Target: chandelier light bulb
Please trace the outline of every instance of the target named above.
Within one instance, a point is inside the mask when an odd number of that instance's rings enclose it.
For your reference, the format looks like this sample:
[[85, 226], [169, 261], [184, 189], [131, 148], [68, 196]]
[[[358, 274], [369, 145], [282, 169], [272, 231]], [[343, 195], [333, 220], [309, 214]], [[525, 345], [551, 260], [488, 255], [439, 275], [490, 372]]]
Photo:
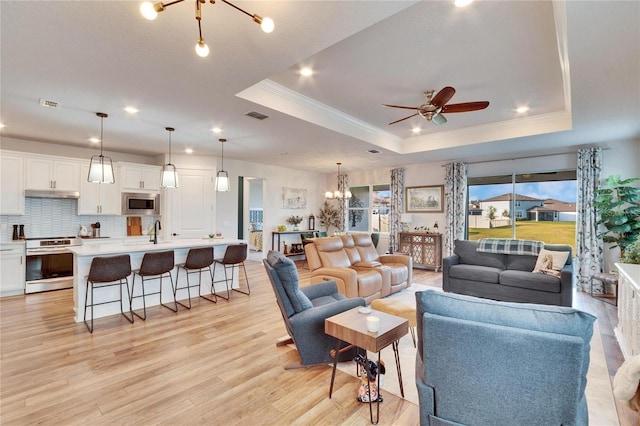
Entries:
[[140, 11], [144, 18], [148, 19], [149, 20], [154, 20], [158, 17], [158, 12], [156, 11], [154, 5], [150, 2], [148, 1], [143, 3], [140, 7]]
[[271, 33], [274, 29], [275, 25], [273, 20], [272, 19], [268, 17], [263, 17], [260, 26], [261, 24], [261, 29], [266, 33]]
[[204, 39], [200, 39], [196, 45], [195, 50], [198, 56], [203, 57], [207, 57], [209, 54], [209, 49], [208, 45], [204, 42]]

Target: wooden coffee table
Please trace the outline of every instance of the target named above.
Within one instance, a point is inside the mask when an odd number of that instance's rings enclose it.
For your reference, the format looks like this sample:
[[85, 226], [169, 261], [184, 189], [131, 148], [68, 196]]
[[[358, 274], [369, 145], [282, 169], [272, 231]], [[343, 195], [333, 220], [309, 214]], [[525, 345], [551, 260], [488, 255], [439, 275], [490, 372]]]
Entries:
[[[408, 333], [408, 320], [397, 316], [374, 310], [367, 314], [359, 312], [360, 306], [325, 319], [325, 333], [336, 338], [337, 342], [329, 394], [331, 399], [337, 363], [339, 353], [354, 346], [365, 350], [365, 357], [367, 351], [378, 353], [378, 365], [380, 362], [380, 351], [391, 344], [394, 352], [401, 395], [404, 397], [404, 393], [402, 379], [398, 349], [398, 340]], [[379, 331], [374, 333], [367, 330], [366, 319], [369, 315], [380, 318]], [[376, 399], [377, 414], [374, 422], [372, 403], [369, 396], [370, 418], [372, 423], [377, 424], [379, 417], [379, 406], [380, 398]], [[349, 344], [346, 348], [341, 348], [343, 340]], [[379, 383], [381, 374], [378, 374], [378, 395], [380, 395]]]

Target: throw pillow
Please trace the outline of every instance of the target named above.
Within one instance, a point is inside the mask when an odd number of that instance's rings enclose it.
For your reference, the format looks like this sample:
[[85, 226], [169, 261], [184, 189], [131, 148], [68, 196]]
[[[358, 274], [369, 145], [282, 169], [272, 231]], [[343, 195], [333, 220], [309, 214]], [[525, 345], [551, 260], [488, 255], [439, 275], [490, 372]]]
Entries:
[[539, 253], [533, 273], [541, 273], [555, 276], [560, 278], [562, 269], [568, 258], [570, 252], [564, 251], [556, 251], [541, 249]]
[[296, 313], [298, 313], [313, 307], [313, 306], [310, 300], [299, 288], [299, 280], [296, 266], [294, 262], [279, 252], [274, 251], [270, 251], [267, 257], [267, 261], [273, 268], [275, 270]]

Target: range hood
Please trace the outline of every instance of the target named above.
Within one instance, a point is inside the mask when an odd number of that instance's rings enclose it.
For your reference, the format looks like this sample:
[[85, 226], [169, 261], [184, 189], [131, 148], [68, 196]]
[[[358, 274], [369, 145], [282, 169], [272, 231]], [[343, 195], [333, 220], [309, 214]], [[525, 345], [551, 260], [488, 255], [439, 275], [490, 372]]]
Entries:
[[79, 192], [75, 191], [65, 191], [43, 190], [25, 190], [25, 197], [32, 198], [60, 198], [79, 199]]

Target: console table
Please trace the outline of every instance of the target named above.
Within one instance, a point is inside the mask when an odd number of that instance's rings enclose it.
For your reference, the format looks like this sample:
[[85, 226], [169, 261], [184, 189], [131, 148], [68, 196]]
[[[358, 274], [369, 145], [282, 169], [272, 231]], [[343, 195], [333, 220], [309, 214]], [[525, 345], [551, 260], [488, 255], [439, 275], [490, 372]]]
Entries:
[[423, 232], [401, 232], [399, 235], [399, 246], [398, 251], [409, 254], [412, 258], [413, 262], [413, 266], [420, 266], [428, 268], [432, 268], [437, 272], [442, 266], [442, 234], [435, 234]]
[[[316, 233], [316, 230], [301, 230], [299, 231], [273, 231], [271, 236], [272, 238], [271, 250], [276, 250], [281, 252], [281, 236], [293, 235], [297, 235], [309, 233]], [[282, 253], [288, 256], [304, 255], [304, 250], [298, 251], [300, 252], [296, 252]], [[277, 239], [277, 250], [276, 247], [276, 237]]]

